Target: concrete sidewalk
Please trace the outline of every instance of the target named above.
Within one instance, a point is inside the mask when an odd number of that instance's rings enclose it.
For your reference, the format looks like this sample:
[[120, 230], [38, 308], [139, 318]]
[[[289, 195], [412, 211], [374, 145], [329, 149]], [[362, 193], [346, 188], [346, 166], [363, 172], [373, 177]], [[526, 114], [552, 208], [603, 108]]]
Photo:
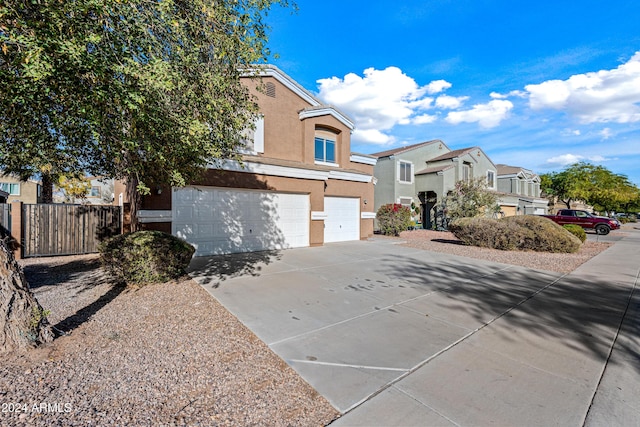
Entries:
[[383, 242], [354, 242], [268, 253], [197, 259], [192, 263], [192, 276], [198, 281], [345, 415], [331, 424], [336, 426], [377, 425], [584, 425], [640, 425], [640, 416], [639, 297], [633, 290], [638, 282], [640, 231], [626, 231], [622, 240], [569, 275], [529, 269], [407, 248]]

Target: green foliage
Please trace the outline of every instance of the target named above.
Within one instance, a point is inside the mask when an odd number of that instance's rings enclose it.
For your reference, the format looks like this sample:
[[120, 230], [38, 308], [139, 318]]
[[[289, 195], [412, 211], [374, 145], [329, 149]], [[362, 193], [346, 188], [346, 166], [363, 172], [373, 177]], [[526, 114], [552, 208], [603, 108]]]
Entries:
[[379, 208], [376, 214], [376, 218], [381, 234], [388, 235], [398, 236], [400, 232], [407, 230], [411, 225], [411, 212], [408, 207], [397, 204], [386, 204]]
[[183, 185], [197, 177], [212, 160], [236, 157], [243, 130], [257, 117], [257, 106], [240, 78], [256, 64], [264, 64], [268, 59], [266, 14], [273, 5], [289, 7], [289, 0], [252, 0], [224, 1], [196, 0], [179, 2], [134, 0], [36, 1], [6, 0], [0, 2], [0, 168], [25, 177], [45, 172], [55, 181], [59, 175], [72, 175], [80, 171], [97, 176], [135, 179], [139, 189], [147, 192], [151, 184]]
[[100, 244], [99, 249], [103, 266], [113, 275], [116, 280], [132, 285], [141, 285], [158, 282], [163, 282], [180, 277], [188, 266], [195, 250], [193, 246], [183, 240], [169, 234], [157, 231], [140, 231], [114, 237]]
[[578, 225], [572, 224], [566, 224], [562, 226], [562, 227], [578, 238], [579, 238], [581, 242], [585, 242], [587, 237], [585, 232], [583, 228]]
[[498, 210], [497, 201], [497, 194], [487, 189], [486, 179], [478, 178], [466, 181], [462, 180], [457, 182], [453, 190], [448, 193], [443, 202], [446, 206], [447, 216], [453, 220], [457, 218], [468, 218], [488, 215]]
[[461, 218], [454, 221], [449, 225], [449, 230], [464, 243], [468, 245], [504, 250], [527, 250], [543, 252], [566, 253], [576, 252], [580, 247], [581, 243], [579, 239], [547, 218], [529, 215], [508, 217], [499, 219], [492, 219], [484, 217], [468, 218]]
[[580, 162], [570, 166], [562, 172], [553, 172], [541, 176], [541, 188], [546, 195], [556, 197], [570, 208], [571, 202], [579, 200], [593, 206], [596, 210], [609, 212], [619, 210], [623, 210], [632, 206], [640, 199], [640, 189], [631, 183], [626, 176], [613, 173], [603, 166], [597, 166], [584, 162]]
[[29, 330], [26, 335], [30, 339], [33, 341], [37, 340], [42, 323], [46, 321], [51, 311], [44, 309], [38, 305], [33, 305], [31, 315], [29, 321]]

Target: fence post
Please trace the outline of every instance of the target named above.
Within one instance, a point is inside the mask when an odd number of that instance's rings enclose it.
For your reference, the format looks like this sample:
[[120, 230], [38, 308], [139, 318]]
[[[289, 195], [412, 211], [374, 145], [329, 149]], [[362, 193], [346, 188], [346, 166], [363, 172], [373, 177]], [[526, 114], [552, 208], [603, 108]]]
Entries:
[[15, 259], [19, 260], [22, 259], [23, 221], [22, 222], [23, 206], [23, 202], [11, 202], [11, 236], [13, 239], [12, 249], [13, 249]]

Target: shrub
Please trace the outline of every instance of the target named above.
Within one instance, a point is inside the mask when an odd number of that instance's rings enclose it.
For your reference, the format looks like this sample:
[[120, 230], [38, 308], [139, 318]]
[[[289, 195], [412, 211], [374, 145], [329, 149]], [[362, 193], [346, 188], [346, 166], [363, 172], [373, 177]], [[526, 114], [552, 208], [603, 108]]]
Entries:
[[376, 215], [376, 219], [380, 230], [382, 234], [389, 235], [398, 236], [400, 232], [407, 230], [411, 225], [411, 213], [408, 207], [397, 204], [386, 204], [379, 208]]
[[140, 231], [114, 237], [100, 244], [99, 249], [103, 265], [118, 281], [133, 285], [142, 285], [157, 282], [165, 282], [183, 275], [195, 251], [194, 247], [185, 241], [169, 234], [157, 231]]
[[572, 224], [566, 224], [562, 226], [565, 229], [575, 236], [581, 240], [581, 242], [585, 242], [587, 237], [585, 232], [583, 228], [578, 225]]
[[515, 216], [500, 219], [478, 218], [463, 218], [453, 221], [449, 227], [450, 231], [465, 244], [470, 245], [505, 250], [529, 250], [545, 252], [565, 252], [569, 253], [576, 252], [581, 244], [580, 240], [552, 221], [546, 218], [535, 216]]

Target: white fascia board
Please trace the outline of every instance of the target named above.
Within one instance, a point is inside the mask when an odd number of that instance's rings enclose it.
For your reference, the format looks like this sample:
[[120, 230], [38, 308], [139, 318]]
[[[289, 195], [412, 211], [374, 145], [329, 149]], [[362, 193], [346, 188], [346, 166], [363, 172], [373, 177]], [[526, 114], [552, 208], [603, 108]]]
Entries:
[[333, 179], [360, 182], [371, 182], [374, 176], [333, 170], [331, 171], [322, 171], [257, 163], [251, 162], [244, 162], [244, 168], [239, 162], [231, 160], [225, 160], [217, 164], [209, 164], [208, 167], [212, 169], [220, 169], [224, 170], [265, 175], [316, 180], [322, 180]]
[[224, 160], [219, 165], [213, 164], [208, 165], [209, 168], [240, 172], [260, 174], [265, 175], [307, 179], [324, 181], [329, 178], [329, 173], [326, 171], [319, 171], [306, 169], [249, 162], [244, 162], [244, 167], [239, 162], [231, 160]]
[[318, 117], [320, 116], [331, 115], [346, 126], [352, 131], [355, 129], [355, 125], [352, 121], [335, 109], [330, 107], [323, 108], [316, 109], [310, 110], [304, 110], [300, 111], [299, 116], [301, 120], [308, 118]]
[[171, 222], [173, 217], [172, 210], [138, 210], [138, 221], [141, 223], [150, 223], [167, 222]]
[[376, 217], [376, 213], [374, 212], [361, 212], [361, 219], [375, 219]]
[[270, 66], [260, 67], [258, 71], [253, 74], [250, 72], [243, 75], [250, 76], [273, 77], [290, 90], [292, 91], [304, 100], [313, 106], [317, 106], [321, 105], [320, 101], [308, 92], [298, 84], [290, 77], [276, 67], [271, 65]]
[[352, 173], [351, 172], [335, 171], [329, 171], [329, 178], [334, 179], [350, 181], [361, 182], [367, 182], [365, 183], [372, 182], [373, 176], [369, 175], [364, 175]]
[[350, 159], [351, 162], [365, 164], [375, 166], [377, 163], [377, 158], [373, 158], [365, 156], [363, 156], [355, 154], [351, 154]]

